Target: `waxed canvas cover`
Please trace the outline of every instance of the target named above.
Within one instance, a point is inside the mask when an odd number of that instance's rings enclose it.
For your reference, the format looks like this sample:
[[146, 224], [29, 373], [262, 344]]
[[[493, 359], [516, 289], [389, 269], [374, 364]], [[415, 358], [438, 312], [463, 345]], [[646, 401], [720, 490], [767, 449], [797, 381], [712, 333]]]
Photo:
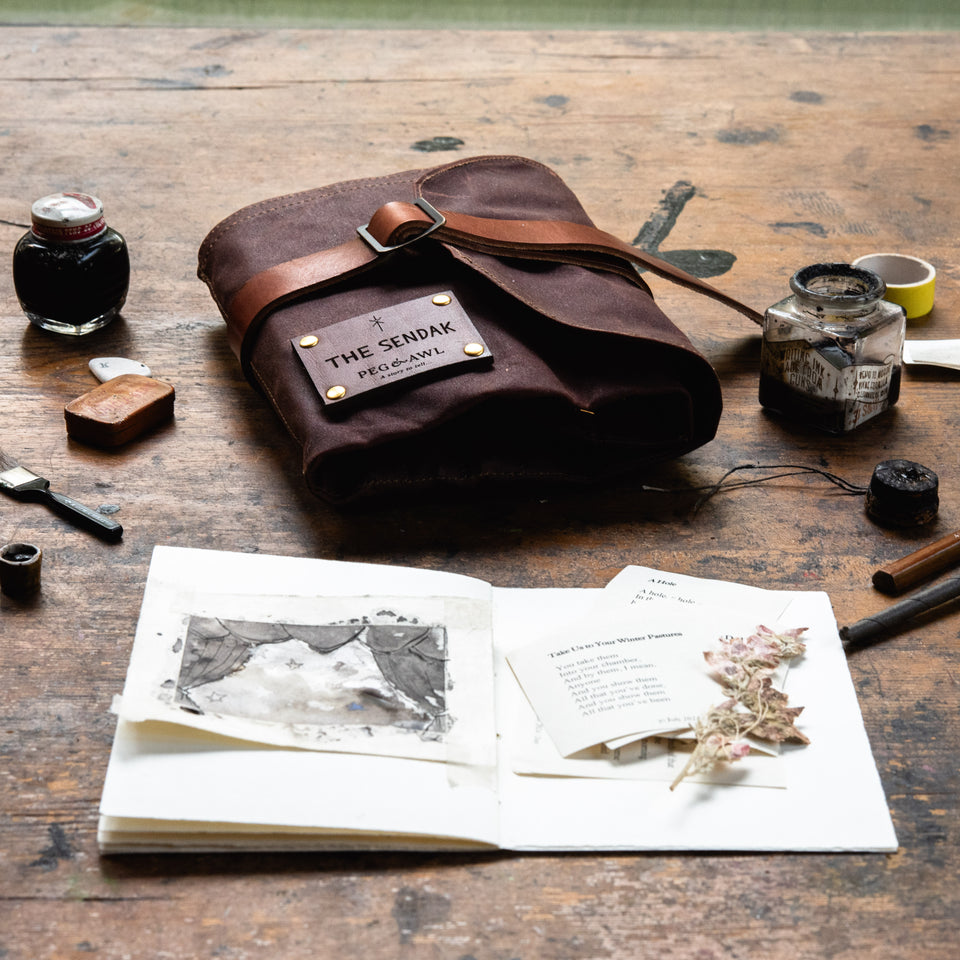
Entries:
[[[378, 259], [368, 270], [277, 306], [257, 329], [246, 331], [245, 368], [248, 378], [265, 395], [303, 451], [303, 475], [310, 490], [327, 501], [342, 503], [371, 495], [442, 486], [469, 487], [581, 482], [634, 473], [649, 464], [682, 455], [714, 438], [721, 411], [721, 394], [714, 370], [656, 304], [644, 281], [574, 264], [489, 255], [428, 237]], [[439, 167], [341, 183], [264, 201], [238, 211], [215, 227], [200, 246], [199, 271], [229, 325], [231, 302], [251, 277], [273, 266], [349, 240], [382, 203], [423, 197], [436, 207], [488, 218], [561, 220], [591, 224], [579, 201], [557, 175], [539, 163], [521, 157], [481, 157], [455, 161]], [[491, 364], [441, 372], [371, 393], [354, 404], [326, 405], [291, 346], [292, 338], [357, 315], [451, 289], [494, 354]]]

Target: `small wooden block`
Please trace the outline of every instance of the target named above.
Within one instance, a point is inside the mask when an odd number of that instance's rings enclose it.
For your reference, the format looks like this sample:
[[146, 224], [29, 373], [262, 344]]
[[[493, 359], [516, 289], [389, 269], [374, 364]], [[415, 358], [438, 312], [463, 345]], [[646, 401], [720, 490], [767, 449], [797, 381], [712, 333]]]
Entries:
[[173, 387], [150, 377], [136, 374], [124, 374], [103, 383], [67, 404], [64, 410], [68, 436], [78, 441], [100, 447], [116, 447], [131, 441], [153, 427], [171, 418], [173, 414], [175, 393]]

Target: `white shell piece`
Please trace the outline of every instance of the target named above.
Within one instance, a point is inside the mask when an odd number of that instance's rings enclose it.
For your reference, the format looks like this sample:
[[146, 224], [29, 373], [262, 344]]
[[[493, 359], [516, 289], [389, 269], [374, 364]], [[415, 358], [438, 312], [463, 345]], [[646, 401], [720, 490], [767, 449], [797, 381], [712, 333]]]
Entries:
[[151, 376], [151, 370], [143, 363], [125, 358], [119, 357], [99, 357], [90, 360], [88, 365], [90, 370], [99, 381], [105, 382], [123, 374], [137, 374], [145, 376]]

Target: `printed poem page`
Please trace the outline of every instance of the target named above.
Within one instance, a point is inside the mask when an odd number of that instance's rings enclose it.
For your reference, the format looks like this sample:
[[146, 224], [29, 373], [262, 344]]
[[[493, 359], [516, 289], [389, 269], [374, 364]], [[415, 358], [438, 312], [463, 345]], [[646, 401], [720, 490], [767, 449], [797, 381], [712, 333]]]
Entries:
[[635, 739], [689, 727], [717, 691], [704, 666], [703, 653], [705, 636], [702, 622], [678, 612], [657, 620], [618, 612], [609, 616], [598, 613], [538, 642], [510, 653], [507, 660], [546, 730], [562, 756], [568, 756], [595, 744], [629, 735]]

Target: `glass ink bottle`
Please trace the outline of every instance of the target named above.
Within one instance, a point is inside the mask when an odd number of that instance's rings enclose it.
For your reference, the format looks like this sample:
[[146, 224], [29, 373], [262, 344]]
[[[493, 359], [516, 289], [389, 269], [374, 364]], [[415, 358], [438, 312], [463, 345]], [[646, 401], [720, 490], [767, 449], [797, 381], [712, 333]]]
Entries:
[[764, 318], [758, 400], [766, 408], [833, 435], [849, 431], [895, 404], [899, 397], [906, 314], [902, 307], [882, 299], [886, 290], [883, 280], [873, 272], [841, 263], [820, 263], [798, 270], [789, 281], [793, 295], [769, 307]]
[[125, 302], [130, 276], [129, 256], [124, 238], [105, 223], [102, 203], [95, 197], [80, 193], [58, 193], [38, 199], [31, 207], [31, 228], [16, 244], [13, 257], [14, 284], [21, 307], [33, 324], [44, 329], [67, 335], [84, 335], [101, 328], [114, 319]]

